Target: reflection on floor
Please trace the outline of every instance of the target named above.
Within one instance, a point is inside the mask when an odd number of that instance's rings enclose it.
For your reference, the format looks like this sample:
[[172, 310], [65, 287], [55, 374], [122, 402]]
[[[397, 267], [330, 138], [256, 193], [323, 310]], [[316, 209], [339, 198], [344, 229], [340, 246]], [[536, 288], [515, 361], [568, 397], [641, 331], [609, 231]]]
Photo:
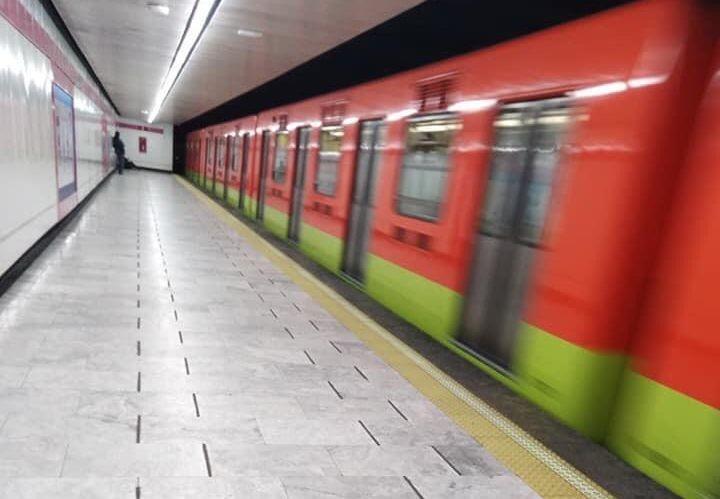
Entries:
[[535, 497], [534, 493], [374, 354], [274, 266], [220, 221], [169, 175], [131, 172], [111, 181], [0, 300], [0, 497], [25, 497], [219, 497]]

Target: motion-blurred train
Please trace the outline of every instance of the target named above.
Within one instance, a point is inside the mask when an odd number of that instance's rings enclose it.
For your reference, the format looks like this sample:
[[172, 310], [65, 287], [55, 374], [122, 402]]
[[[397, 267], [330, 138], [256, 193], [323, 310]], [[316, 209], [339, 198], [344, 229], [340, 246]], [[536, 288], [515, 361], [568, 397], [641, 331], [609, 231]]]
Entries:
[[629, 462], [679, 494], [689, 497], [720, 497], [720, 329], [720, 184], [720, 18], [717, 3], [697, 0], [642, 0], [449, 60], [196, 131], [187, 135], [187, 175], [197, 184], [254, 219], [431, 336], [582, 433], [606, 445]]

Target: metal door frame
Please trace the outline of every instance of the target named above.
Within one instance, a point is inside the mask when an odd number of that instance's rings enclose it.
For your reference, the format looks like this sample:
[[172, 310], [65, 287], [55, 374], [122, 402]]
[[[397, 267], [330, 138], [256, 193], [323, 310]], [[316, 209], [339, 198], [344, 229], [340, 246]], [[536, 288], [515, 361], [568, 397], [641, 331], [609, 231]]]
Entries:
[[216, 174], [218, 158], [218, 153], [219, 137], [215, 136], [213, 139], [214, 143], [213, 148], [212, 174], [212, 185], [211, 192], [213, 196], [215, 195], [216, 179]]
[[239, 192], [239, 208], [242, 212], [244, 208], [244, 202], [246, 194], [246, 190], [248, 158], [247, 158], [249, 149], [250, 133], [248, 131], [242, 135], [242, 139], [240, 152], [241, 156], [240, 167]]
[[[300, 236], [300, 225], [302, 221], [302, 205], [304, 197], [305, 179], [307, 171], [310, 143], [310, 136], [312, 132], [312, 127], [308, 126], [298, 127], [296, 133], [296, 139], [295, 158], [291, 186], [290, 208], [287, 232], [287, 237], [289, 241], [299, 242]], [[304, 145], [302, 143], [303, 132], [307, 132], [307, 139]], [[300, 161], [302, 153], [302, 164]], [[299, 189], [297, 196], [296, 189]]]
[[[341, 270], [343, 274], [359, 284], [364, 284], [364, 269], [361, 269], [363, 275], [353, 275], [348, 270], [348, 260], [353, 249], [351, 246], [349, 238], [351, 237], [353, 225], [353, 213], [355, 205], [354, 201], [357, 190], [357, 184], [359, 163], [361, 152], [363, 126], [368, 125], [374, 126], [371, 142], [370, 158], [368, 171], [366, 173], [365, 192], [363, 197], [364, 201], [362, 207], [366, 213], [372, 206], [373, 201], [369, 197], [370, 193], [373, 192], [374, 186], [371, 182], [376, 178], [373, 174], [373, 169], [376, 169], [378, 165], [372, 166], [379, 161], [378, 155], [382, 154], [378, 147], [381, 130], [385, 126], [385, 121], [381, 118], [361, 120], [358, 129], [358, 136], [356, 146], [356, 152], [352, 179], [353, 180], [347, 218]], [[363, 231], [365, 235], [363, 239], [371, 238], [372, 221], [365, 217]], [[368, 248], [365, 248], [365, 255], [369, 252]]]
[[[488, 286], [492, 286], [493, 290], [491, 298], [493, 305], [505, 312], [510, 305], [507, 287], [509, 283], [503, 276], [518, 266], [516, 246], [521, 245], [537, 248], [539, 247], [519, 238], [519, 226], [526, 211], [529, 199], [528, 192], [534, 172], [534, 162], [537, 155], [537, 144], [539, 128], [536, 122], [530, 128], [527, 143], [527, 150], [511, 220], [509, 233], [505, 236], [497, 239], [513, 243], [513, 251], [502, 253], [494, 263], [492, 273], [488, 280]], [[467, 290], [465, 294], [465, 303], [463, 307], [458, 333], [453, 341], [457, 346], [508, 374], [512, 358], [504, 359], [499, 359], [488, 352], [476, 351], [475, 347], [464, 342], [462, 338], [466, 312], [469, 307]], [[563, 97], [513, 103], [508, 103], [501, 106], [496, 117], [504, 110], [521, 109], [531, 109], [531, 118], [535, 121], [546, 109], [556, 107], [563, 104], [569, 109], [571, 99]], [[473, 258], [469, 266], [470, 276], [474, 275], [479, 264], [477, 256], [473, 248]], [[493, 172], [492, 165], [489, 165], [487, 181], [488, 183]], [[483, 327], [487, 327], [490, 318], [483, 318]], [[523, 291], [526, 298], [529, 291], [527, 282]], [[484, 233], [484, 228], [480, 227], [474, 234]], [[484, 210], [486, 198], [484, 198], [480, 210]], [[550, 211], [544, 213], [546, 222]], [[495, 138], [493, 138], [493, 148], [495, 145]], [[521, 316], [518, 320], [518, 327], [521, 320]], [[518, 338], [516, 331], [514, 339]], [[493, 237], [490, 233], [485, 235]], [[532, 265], [537, 257], [532, 260]]]
[[266, 179], [268, 171], [268, 163], [270, 146], [271, 134], [270, 130], [263, 130], [261, 134], [261, 142], [259, 174], [259, 178], [258, 195], [256, 207], [256, 220], [264, 220], [265, 189], [266, 187]]
[[223, 179], [223, 193], [222, 198], [224, 202], [227, 199], [228, 185], [228, 173], [234, 163], [234, 150], [235, 136], [233, 135], [227, 138], [225, 149], [225, 161]]

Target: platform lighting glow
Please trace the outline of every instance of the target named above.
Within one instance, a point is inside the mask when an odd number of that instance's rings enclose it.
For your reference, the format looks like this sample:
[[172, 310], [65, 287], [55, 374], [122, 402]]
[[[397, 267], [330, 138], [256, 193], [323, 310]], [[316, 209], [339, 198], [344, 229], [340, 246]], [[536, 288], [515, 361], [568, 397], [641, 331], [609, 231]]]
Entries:
[[342, 125], [346, 126], [355, 124], [359, 122], [359, 118], [357, 117], [349, 117], [347, 118], [346, 118], [342, 121]]
[[407, 108], [409, 109], [404, 109], [400, 111], [394, 112], [387, 115], [387, 121], [399, 121], [414, 114], [418, 111], [413, 108]]
[[451, 105], [448, 107], [448, 111], [455, 112], [475, 112], [489, 109], [496, 105], [497, 101], [496, 99], [475, 99], [473, 100], [461, 101]]
[[213, 13], [217, 11], [222, 0], [197, 0], [196, 6], [188, 23], [187, 30], [180, 43], [180, 45], [168, 71], [165, 76], [156, 96], [148, 118], [148, 122], [152, 123], [156, 118], [186, 63], [190, 58], [194, 52], [194, 48], [198, 46], [202, 35], [205, 31], [205, 27], [208, 23]]
[[311, 121], [310, 124], [310, 126], [314, 128], [318, 128], [322, 126], [322, 122], [320, 121]]
[[616, 81], [612, 82], [589, 87], [570, 92], [572, 96], [578, 98], [584, 98], [602, 96], [622, 92], [628, 90], [628, 84], [624, 81]]
[[147, 5], [148, 9], [156, 13], [160, 14], [164, 16], [168, 16], [170, 12], [170, 7], [164, 4], [155, 2], [148, 2]]

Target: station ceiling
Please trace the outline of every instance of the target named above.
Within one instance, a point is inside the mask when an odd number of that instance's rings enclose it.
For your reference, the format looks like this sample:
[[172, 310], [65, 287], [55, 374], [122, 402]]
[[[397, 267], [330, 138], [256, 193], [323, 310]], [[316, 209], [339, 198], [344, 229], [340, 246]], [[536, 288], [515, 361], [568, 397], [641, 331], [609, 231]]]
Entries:
[[[422, 0], [224, 0], [213, 18], [197, 48], [158, 116], [157, 122], [182, 123], [256, 87], [261, 85], [418, 4]], [[156, 93], [169, 66], [196, 0], [168, 0], [153, 2], [142, 0], [52, 0], [54, 5], [72, 35], [122, 115], [143, 120], [143, 112], [151, 108]], [[169, 7], [169, 13], [165, 15], [150, 10], [147, 3], [159, 3]], [[246, 34], [238, 34], [238, 30], [245, 30]]]

